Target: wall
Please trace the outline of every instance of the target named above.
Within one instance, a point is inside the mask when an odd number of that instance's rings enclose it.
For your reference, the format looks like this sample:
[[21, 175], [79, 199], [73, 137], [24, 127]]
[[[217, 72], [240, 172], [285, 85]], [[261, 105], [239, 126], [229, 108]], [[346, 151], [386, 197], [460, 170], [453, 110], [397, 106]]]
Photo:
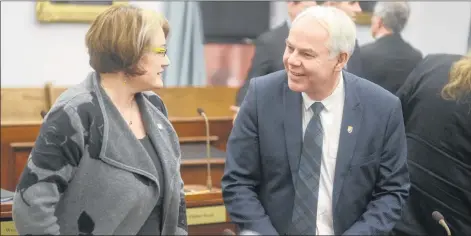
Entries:
[[[1, 87], [26, 87], [43, 86], [46, 82], [50, 81], [58, 85], [67, 85], [76, 84], [83, 80], [87, 74], [91, 69], [88, 63], [88, 56], [85, 45], [85, 35], [89, 26], [88, 24], [54, 23], [46, 24], [41, 24], [36, 21], [35, 8], [36, 3], [33, 1], [2, 1], [1, 6]], [[158, 10], [162, 9], [162, 2], [130, 1], [130, 3], [143, 7]]]
[[[465, 54], [468, 48], [468, 36], [470, 28], [471, 2], [449, 2], [422, 2], [415, 1], [409, 2], [411, 9], [411, 14], [408, 24], [403, 32], [403, 37], [415, 47], [419, 49], [424, 55], [432, 53], [450, 53]], [[287, 18], [286, 7], [286, 3], [282, 2], [274, 2], [272, 6], [272, 15], [271, 22], [273, 27], [281, 23]], [[369, 30], [369, 26], [357, 26], [357, 37], [360, 44], [368, 43], [373, 41]]]
[[[90, 68], [88, 64], [88, 57], [84, 43], [85, 34], [88, 28], [88, 24], [63, 24], [59, 23], [45, 24], [38, 24], [35, 15], [35, 2], [21, 1], [2, 1], [1, 6], [1, 87], [10, 87], [43, 86], [46, 82], [50, 81], [58, 85], [70, 85], [78, 83], [83, 80]], [[471, 2], [410, 2], [411, 8], [411, 14], [409, 22], [403, 33], [404, 38], [411, 43], [425, 54], [441, 52], [452, 53], [465, 53], [467, 49], [467, 43], [469, 30]], [[287, 17], [285, 2], [273, 2], [271, 22], [272, 27], [282, 23]], [[361, 45], [373, 41], [370, 35], [368, 26], [358, 26], [358, 38]], [[131, 1], [131, 4], [161, 11], [163, 2], [147, 1]]]

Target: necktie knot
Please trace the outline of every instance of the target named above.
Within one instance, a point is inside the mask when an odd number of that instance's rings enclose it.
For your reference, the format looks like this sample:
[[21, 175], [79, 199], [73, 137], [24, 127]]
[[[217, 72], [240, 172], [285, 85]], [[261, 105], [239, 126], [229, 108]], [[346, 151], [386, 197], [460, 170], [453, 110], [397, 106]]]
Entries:
[[320, 112], [324, 109], [324, 105], [320, 102], [315, 102], [315, 103], [311, 105], [311, 108], [314, 113], [315, 116], [319, 116]]

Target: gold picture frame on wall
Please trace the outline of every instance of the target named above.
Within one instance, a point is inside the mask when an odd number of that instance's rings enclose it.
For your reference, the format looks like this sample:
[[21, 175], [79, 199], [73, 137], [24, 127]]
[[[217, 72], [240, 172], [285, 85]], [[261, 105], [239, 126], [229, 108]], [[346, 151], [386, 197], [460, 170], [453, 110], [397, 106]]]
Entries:
[[360, 6], [362, 10], [362, 12], [356, 15], [355, 22], [356, 24], [361, 25], [370, 25], [371, 23], [371, 18], [373, 14], [374, 8], [377, 2], [378, 1], [359, 1]]
[[355, 23], [359, 25], [369, 25], [371, 24], [371, 20], [372, 14], [371, 12], [361, 12], [355, 16]]
[[113, 5], [127, 4], [127, 1], [98, 1], [94, 2], [74, 1], [38, 1], [36, 4], [36, 15], [39, 22], [44, 23], [60, 22], [81, 23], [89, 23], [93, 21], [100, 13], [104, 11], [108, 8]]

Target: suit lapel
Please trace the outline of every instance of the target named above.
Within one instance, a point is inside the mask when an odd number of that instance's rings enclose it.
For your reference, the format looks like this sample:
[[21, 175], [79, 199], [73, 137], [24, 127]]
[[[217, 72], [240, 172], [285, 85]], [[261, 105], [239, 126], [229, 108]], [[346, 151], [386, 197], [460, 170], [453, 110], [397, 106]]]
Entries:
[[175, 132], [170, 122], [166, 119], [162, 113], [157, 110], [142, 94], [137, 94], [136, 99], [140, 107], [146, 130], [148, 130], [148, 134], [160, 158], [162, 164], [164, 177], [165, 186], [163, 186], [164, 194], [163, 223], [170, 213], [168, 208], [175, 199], [173, 197], [175, 189], [175, 181], [178, 181], [177, 175], [179, 170], [178, 162], [181, 157], [181, 155], [178, 143], [178, 139], [175, 134]]
[[284, 97], [283, 101], [284, 105], [284, 125], [285, 139], [289, 163], [292, 176], [294, 182], [296, 174], [298, 171], [300, 158], [301, 154], [302, 144], [302, 98], [300, 93], [290, 90], [287, 83], [285, 83], [284, 90]]
[[354, 152], [357, 139], [361, 129], [362, 114], [362, 109], [360, 105], [356, 90], [356, 85], [357, 79], [352, 76], [351, 74], [344, 72], [345, 90], [345, 99], [342, 122], [341, 126], [335, 173], [333, 188], [333, 203], [334, 209], [337, 205], [340, 193], [342, 189], [345, 178], [349, 170], [350, 163]]

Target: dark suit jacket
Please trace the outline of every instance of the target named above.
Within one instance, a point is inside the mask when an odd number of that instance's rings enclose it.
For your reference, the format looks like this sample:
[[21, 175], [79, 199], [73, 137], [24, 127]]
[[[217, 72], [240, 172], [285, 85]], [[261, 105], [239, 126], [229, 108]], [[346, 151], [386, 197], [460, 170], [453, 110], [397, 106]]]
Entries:
[[[285, 234], [291, 222], [294, 199], [293, 179], [297, 174], [302, 145], [302, 94], [290, 90], [287, 83], [287, 73], [283, 70], [261, 77], [252, 79], [247, 96], [242, 105], [229, 138], [225, 171], [222, 179], [223, 197], [231, 218], [240, 228], [257, 232], [263, 235]], [[398, 98], [376, 85], [344, 71], [345, 91], [345, 100], [333, 187], [333, 222], [335, 234], [374, 235], [383, 234], [391, 230], [400, 217], [402, 207], [408, 195], [409, 187], [409, 179], [406, 160], [406, 141], [400, 102]], [[348, 126], [353, 126], [353, 132], [347, 132]]]
[[283, 60], [283, 56], [285, 49], [285, 41], [288, 36], [289, 32], [289, 27], [287, 22], [277, 27], [272, 30], [266, 32], [259, 36], [255, 41], [255, 51], [251, 66], [248, 73], [247, 78], [237, 94], [236, 102], [238, 106], [241, 104], [247, 92], [248, 87], [250, 82], [250, 79], [272, 73], [273, 72], [284, 69]]
[[[246, 95], [251, 79], [257, 77], [269, 74], [284, 69], [283, 60], [283, 56], [285, 49], [285, 41], [289, 34], [289, 27], [287, 23], [285, 23], [270, 31], [266, 32], [258, 37], [255, 41], [255, 53], [252, 59], [252, 63], [248, 73], [247, 78], [237, 94], [236, 100], [236, 104], [240, 105]], [[363, 68], [360, 56], [358, 43], [356, 43], [354, 52], [350, 58], [347, 67], [347, 71], [363, 78]]]
[[400, 34], [393, 34], [391, 35], [383, 36], [374, 42], [361, 47], [360, 56], [365, 66], [363, 67], [364, 77], [365, 78], [379, 85], [392, 93], [396, 93], [397, 91], [407, 78], [410, 73], [422, 58], [421, 52], [414, 48], [408, 43], [404, 41]]
[[434, 210], [440, 211], [447, 220], [453, 235], [467, 235], [471, 233], [471, 95], [466, 98], [467, 102], [460, 103], [445, 100], [440, 97], [441, 90], [448, 81], [448, 74], [453, 63], [460, 59], [461, 55], [452, 55], [441, 54], [427, 56], [410, 75], [404, 85], [397, 93], [402, 102], [407, 137], [408, 155], [412, 185], [410, 198], [404, 212], [404, 218], [397, 228], [411, 234], [446, 235], [440, 225], [433, 221], [431, 215]]

